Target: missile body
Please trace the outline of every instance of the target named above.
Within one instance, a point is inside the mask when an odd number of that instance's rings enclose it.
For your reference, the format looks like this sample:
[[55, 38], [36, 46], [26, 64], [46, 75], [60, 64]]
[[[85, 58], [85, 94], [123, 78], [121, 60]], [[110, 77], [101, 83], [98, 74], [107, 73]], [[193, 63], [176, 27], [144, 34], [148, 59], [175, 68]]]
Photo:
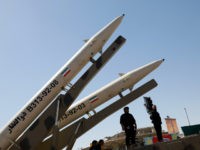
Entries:
[[159, 66], [163, 61], [163, 59], [161, 60], [155, 61], [139, 68], [135, 70], [129, 72], [110, 83], [98, 90], [86, 97], [76, 103], [71, 105], [67, 111], [66, 111], [64, 116], [60, 119], [58, 126], [60, 129], [64, 127], [70, 123], [74, 121], [83, 115], [94, 109], [103, 103], [107, 101], [120, 93], [125, 90], [129, 88], [135, 84]]
[[11, 143], [11, 142], [16, 140], [22, 133], [43, 110], [50, 102], [54, 100], [54, 99], [61, 91], [66, 85], [70, 83], [70, 82], [95, 54], [100, 51], [105, 43], [109, 38], [121, 22], [124, 15], [123, 15], [116, 18], [108, 24], [88, 40], [80, 49], [51, 79], [43, 86], [17, 114], [2, 130], [0, 134], [0, 149], [7, 149]]
[[[126, 39], [121, 36], [119, 36], [101, 55], [96, 61], [94, 61], [90, 68], [87, 70], [85, 72], [73, 85], [66, 93], [59, 96], [48, 106], [47, 105], [48, 108], [43, 111], [36, 120], [32, 121], [34, 125], [28, 126], [26, 130], [23, 133], [15, 142], [15, 144], [19, 146], [22, 150], [30, 150], [35, 149], [36, 146], [45, 138], [55, 125], [56, 123], [55, 124], [57, 118], [55, 117], [62, 117], [65, 112], [70, 106], [73, 102], [78, 96], [84, 88], [95, 76], [103, 67], [113, 56], [119, 50], [121, 46], [125, 43]], [[56, 111], [58, 111], [57, 108], [58, 102], [59, 100], [59, 112], [56, 116]], [[15, 150], [16, 148], [14, 144], [13, 147], [8, 149], [11, 150]], [[52, 120], [50, 121], [47, 124], [47, 120]], [[53, 130], [55, 131], [55, 127]], [[31, 127], [34, 126], [34, 128]]]

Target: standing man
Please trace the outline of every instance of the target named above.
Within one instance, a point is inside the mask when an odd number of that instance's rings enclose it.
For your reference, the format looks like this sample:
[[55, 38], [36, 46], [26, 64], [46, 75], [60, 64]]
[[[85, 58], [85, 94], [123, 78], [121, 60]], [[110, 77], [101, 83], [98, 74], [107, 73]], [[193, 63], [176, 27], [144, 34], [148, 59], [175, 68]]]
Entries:
[[128, 149], [132, 144], [135, 144], [136, 131], [137, 127], [136, 122], [132, 114], [129, 113], [129, 107], [125, 107], [124, 110], [124, 114], [122, 114], [120, 118], [120, 123], [123, 131], [124, 129], [126, 136], [126, 143]]
[[151, 119], [153, 124], [156, 131], [157, 137], [159, 142], [162, 142], [163, 140], [162, 133], [162, 129], [161, 125], [162, 123], [161, 118], [158, 112], [157, 111], [156, 105], [153, 105], [152, 108], [152, 112], [150, 116], [150, 120]]

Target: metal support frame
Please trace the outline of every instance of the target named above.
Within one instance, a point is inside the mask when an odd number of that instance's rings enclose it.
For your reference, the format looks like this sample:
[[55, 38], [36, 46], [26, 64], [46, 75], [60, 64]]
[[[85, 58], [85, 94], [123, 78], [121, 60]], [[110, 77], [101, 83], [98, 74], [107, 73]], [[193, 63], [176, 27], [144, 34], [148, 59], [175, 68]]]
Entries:
[[[153, 79], [148, 82], [144, 84], [138, 88], [126, 95], [121, 98], [115, 102], [111, 104], [105, 108], [93, 115], [87, 119], [83, 117], [71, 125], [70, 125], [59, 132], [58, 141], [59, 141], [58, 148], [58, 149], [62, 149], [67, 146], [67, 150], [73, 149], [72, 148], [73, 146], [77, 138], [78, 138], [82, 135], [88, 131], [103, 120], [115, 112], [128, 104], [144, 94], [157, 86], [157, 84], [155, 80]], [[52, 138], [50, 136], [50, 138], [42, 142], [37, 148], [37, 150], [51, 149], [52, 142]], [[78, 128], [78, 133], [77, 131]]]
[[57, 100], [56, 114], [54, 115], [56, 116], [55, 120], [55, 124], [52, 130], [53, 136], [53, 140], [52, 147], [53, 145], [54, 149], [57, 149], [58, 145], [59, 140], [58, 142], [59, 133], [58, 135], [59, 130], [58, 126], [59, 116], [58, 118], [59, 114], [60, 102], [60, 100]]

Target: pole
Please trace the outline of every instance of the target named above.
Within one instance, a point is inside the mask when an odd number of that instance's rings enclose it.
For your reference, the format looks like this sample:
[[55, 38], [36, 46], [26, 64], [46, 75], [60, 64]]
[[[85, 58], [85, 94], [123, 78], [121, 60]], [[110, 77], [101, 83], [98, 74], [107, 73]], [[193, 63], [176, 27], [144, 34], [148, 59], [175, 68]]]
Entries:
[[189, 119], [186, 108], [184, 108], [187, 118], [189, 125], [190, 127], [190, 123]]

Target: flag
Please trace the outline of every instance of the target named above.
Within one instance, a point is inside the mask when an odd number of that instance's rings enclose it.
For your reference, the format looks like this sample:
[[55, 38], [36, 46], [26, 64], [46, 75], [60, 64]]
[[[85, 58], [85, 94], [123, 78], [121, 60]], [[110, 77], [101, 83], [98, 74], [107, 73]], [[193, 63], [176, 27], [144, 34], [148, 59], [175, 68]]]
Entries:
[[97, 96], [93, 96], [93, 97], [89, 99], [90, 103], [92, 103], [98, 100], [98, 97]]
[[70, 72], [72, 70], [67, 67], [62, 71], [61, 75], [62, 73], [62, 76], [66, 77]]

